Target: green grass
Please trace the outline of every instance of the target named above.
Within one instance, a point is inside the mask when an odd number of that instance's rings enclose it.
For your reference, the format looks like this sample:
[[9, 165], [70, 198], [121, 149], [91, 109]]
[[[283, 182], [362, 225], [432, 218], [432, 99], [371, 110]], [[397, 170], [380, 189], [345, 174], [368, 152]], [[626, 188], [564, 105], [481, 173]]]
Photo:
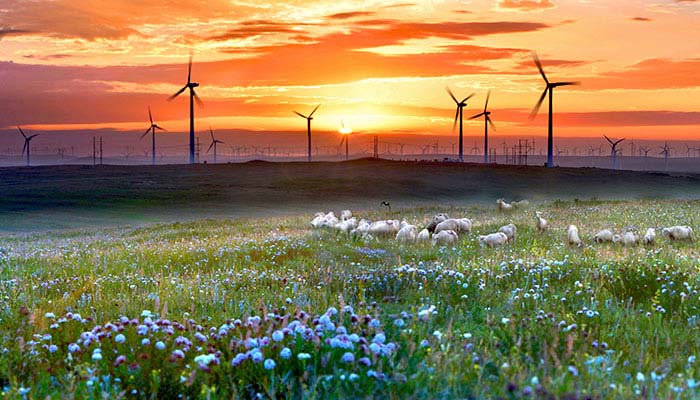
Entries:
[[[310, 215], [261, 219], [209, 220], [131, 228], [93, 229], [3, 237], [0, 241], [0, 388], [6, 398], [78, 397], [195, 398], [334, 398], [363, 397], [425, 398], [631, 398], [694, 398], [700, 396], [694, 380], [700, 381], [697, 363], [692, 361], [700, 347], [698, 248], [696, 243], [671, 243], [660, 237], [656, 246], [627, 248], [590, 243], [597, 229], [686, 224], [700, 228], [700, 202], [674, 200], [586, 201], [545, 202], [510, 214], [499, 213], [491, 206], [405, 208], [380, 215], [375, 211], [356, 212], [366, 218], [402, 217], [420, 224], [438, 211], [474, 219], [474, 233], [463, 235], [458, 246], [439, 249], [428, 244], [400, 245], [392, 239], [365, 239], [309, 228]], [[494, 231], [510, 221], [519, 227], [516, 242], [500, 249], [481, 249], [475, 235]], [[255, 354], [250, 337], [270, 343], [259, 347], [260, 357], [276, 362], [272, 370], [251, 359], [232, 364], [237, 354]], [[564, 243], [565, 226], [576, 222], [587, 246], [572, 249]], [[317, 335], [294, 329], [278, 341], [271, 339], [296, 319], [295, 325], [314, 329], [314, 321], [329, 329]], [[534, 208], [543, 211], [553, 228], [543, 235], [534, 230]], [[159, 329], [139, 333], [148, 309]], [[83, 333], [97, 326], [104, 337], [94, 339]], [[380, 332], [386, 342], [370, 345]], [[290, 349], [292, 358], [281, 357], [282, 348]], [[353, 354], [353, 362], [342, 361], [346, 352]], [[69, 313], [81, 317], [58, 322]], [[79, 344], [79, 350], [69, 353], [69, 344]], [[216, 354], [211, 364], [200, 356]], [[154, 347], [161, 340], [165, 349]]]

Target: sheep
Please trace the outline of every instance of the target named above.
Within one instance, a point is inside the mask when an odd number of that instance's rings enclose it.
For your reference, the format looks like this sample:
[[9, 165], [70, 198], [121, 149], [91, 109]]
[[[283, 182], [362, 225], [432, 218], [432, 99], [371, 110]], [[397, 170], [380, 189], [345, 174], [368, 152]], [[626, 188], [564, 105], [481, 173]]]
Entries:
[[614, 235], [612, 231], [608, 229], [603, 229], [594, 235], [594, 241], [597, 243], [612, 242], [613, 240]]
[[648, 245], [653, 245], [655, 241], [656, 237], [656, 232], [655, 228], [648, 228], [644, 236], [643, 237], [643, 244]]
[[621, 236], [621, 242], [623, 246], [633, 246], [638, 244], [640, 239], [638, 234], [632, 231], [625, 231]]
[[435, 232], [435, 229], [438, 224], [448, 219], [449, 219], [449, 215], [442, 213], [435, 215], [432, 219], [430, 223], [426, 228], [431, 233]]
[[616, 244], [621, 242], [622, 240], [622, 235], [618, 234], [614, 234], [611, 240], [612, 243]]
[[341, 231], [341, 232], [348, 233], [355, 229], [358, 226], [357, 219], [353, 217], [345, 220], [342, 220], [336, 224], [335, 228]]
[[498, 208], [499, 211], [510, 211], [513, 209], [513, 205], [505, 202], [503, 199], [498, 199], [496, 201]]
[[472, 224], [471, 220], [466, 218], [462, 218], [458, 219], [451, 218], [443, 221], [436, 225], [434, 232], [437, 233], [444, 230], [452, 230], [456, 232], [471, 232]]
[[536, 220], [536, 225], [537, 231], [541, 233], [547, 230], [547, 224], [548, 223], [546, 219], [542, 218], [542, 214], [539, 210], [535, 212]]
[[340, 216], [340, 220], [343, 221], [349, 220], [352, 216], [352, 212], [349, 210], [342, 210]]
[[412, 243], [416, 241], [418, 234], [418, 230], [416, 226], [409, 224], [404, 224], [398, 232], [395, 239], [400, 242], [405, 243]]
[[512, 205], [515, 208], [524, 208], [528, 206], [529, 206], [530, 202], [528, 200], [524, 199], [522, 200], [513, 202]]
[[482, 235], [478, 236], [478, 241], [480, 246], [483, 247], [487, 246], [489, 247], [502, 246], [508, 242], [508, 238], [506, 234], [502, 232], [499, 232], [486, 235]]
[[322, 225], [323, 221], [325, 217], [325, 213], [321, 212], [314, 213], [314, 217], [311, 221], [311, 223], [312, 227], [316, 228], [320, 228]]
[[338, 224], [339, 220], [332, 211], [331, 211], [326, 214], [322, 213], [323, 212], [316, 213], [314, 218], [312, 219], [311, 224], [314, 228], [330, 227], [334, 227]]
[[430, 240], [431, 236], [431, 235], [427, 228], [425, 228], [419, 232], [416, 239], [417, 242], [426, 242]]
[[456, 244], [459, 238], [456, 232], [452, 230], [445, 230], [434, 234], [432, 237], [432, 245], [447, 245]]
[[513, 223], [500, 227], [498, 231], [503, 233], [506, 235], [508, 242], [511, 242], [515, 240], [516, 232], [516, 227]]
[[569, 245], [574, 245], [578, 247], [582, 247], [582, 242], [579, 236], [579, 233], [578, 228], [574, 225], [569, 225], [567, 228], [567, 238]]
[[361, 219], [357, 225], [357, 227], [352, 230], [350, 234], [357, 235], [368, 234], [371, 222], [365, 219]]
[[662, 230], [662, 234], [668, 237], [670, 241], [680, 240], [684, 240], [686, 239], [692, 242], [694, 240], [693, 235], [692, 228], [688, 226], [671, 226], [673, 227], [663, 228]]
[[371, 224], [369, 228], [369, 233], [379, 236], [385, 235], [392, 235], [396, 233], [400, 230], [400, 224], [398, 220], [384, 220], [380, 221], [377, 221]]

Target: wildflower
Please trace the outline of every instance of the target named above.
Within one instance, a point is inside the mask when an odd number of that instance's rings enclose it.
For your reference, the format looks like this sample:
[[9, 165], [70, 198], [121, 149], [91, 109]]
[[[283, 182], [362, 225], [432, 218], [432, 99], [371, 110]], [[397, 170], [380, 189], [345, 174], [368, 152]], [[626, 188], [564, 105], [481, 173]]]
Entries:
[[353, 363], [355, 360], [353, 353], [349, 352], [345, 352], [342, 357], [342, 361], [346, 363]]
[[371, 365], [372, 364], [370, 359], [367, 357], [363, 357], [358, 360], [359, 365], [366, 366], [366, 367]]
[[80, 346], [79, 345], [75, 343], [72, 343], [68, 345], [68, 350], [71, 354], [72, 353], [76, 352], [80, 350]]
[[149, 340], [151, 339], [145, 338], [143, 340], [142, 338], [141, 345], [144, 346], [150, 345], [151, 341]]
[[394, 321], [394, 325], [400, 328], [401, 326], [402, 328], [405, 324], [404, 320], [400, 318], [399, 318], [395, 320]]
[[126, 358], [124, 355], [120, 355], [115, 359], [114, 363], [114, 367], [117, 367], [123, 363], [126, 362]]
[[256, 363], [258, 363], [262, 362], [264, 357], [261, 351], [257, 349], [254, 349], [251, 354], [251, 360]]
[[101, 353], [99, 352], [93, 352], [92, 356], [92, 360], [95, 361], [99, 361], [103, 358]]
[[289, 348], [285, 347], [280, 351], [280, 357], [283, 359], [287, 359], [291, 358], [292, 354], [292, 352]]
[[245, 354], [239, 353], [232, 359], [231, 364], [234, 368], [235, 367], [241, 364], [247, 358]]
[[636, 380], [640, 382], [644, 382], [645, 381], [645, 377], [643, 373], [639, 372], [636, 375]]
[[307, 360], [311, 358], [311, 355], [307, 353], [299, 353], [297, 357], [300, 360]]
[[282, 341], [284, 338], [284, 334], [282, 331], [278, 330], [277, 330], [272, 333], [272, 339], [276, 342]]
[[141, 317], [146, 318], [148, 318], [152, 316], [152, 314], [150, 310], [143, 310], [141, 314]]
[[55, 353], [58, 349], [57, 345], [51, 344], [48, 349], [50, 353]]
[[569, 366], [568, 369], [571, 374], [576, 377], [579, 373], [577, 368], [574, 366]]
[[45, 318], [50, 319], [54, 319], [56, 318], [54, 313], [48, 312], [45, 314]]
[[162, 341], [157, 341], [155, 345], [156, 349], [160, 350], [164, 350], [166, 346]]
[[264, 368], [267, 370], [271, 370], [275, 368], [276, 364], [274, 360], [270, 359], [266, 359], [264, 362]]
[[425, 339], [423, 339], [420, 343], [420, 347], [429, 347], [430, 345], [429, 341]]
[[114, 340], [115, 340], [116, 343], [124, 343], [126, 341], [126, 337], [122, 334], [117, 334], [119, 335], [116, 335]]
[[177, 349], [173, 351], [171, 355], [171, 359], [175, 360], [178, 359], [184, 359], [185, 357], [185, 355], [183, 351], [179, 349]]
[[385, 342], [386, 338], [384, 333], [380, 332], [381, 333], [377, 333], [373, 339], [374, 344], [375, 343], [382, 344]]
[[348, 380], [352, 382], [357, 381], [359, 379], [359, 375], [355, 373], [352, 373], [348, 375]]

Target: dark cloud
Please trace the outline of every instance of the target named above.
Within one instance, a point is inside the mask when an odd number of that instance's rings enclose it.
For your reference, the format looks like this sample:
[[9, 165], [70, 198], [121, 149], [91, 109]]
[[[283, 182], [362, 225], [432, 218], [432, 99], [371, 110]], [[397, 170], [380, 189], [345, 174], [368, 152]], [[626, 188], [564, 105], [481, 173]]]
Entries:
[[629, 19], [633, 21], [644, 22], [648, 22], [652, 21], [652, 19], [645, 17], [633, 17]]
[[361, 17], [367, 17], [372, 16], [376, 14], [375, 12], [367, 11], [357, 11], [355, 12], [345, 12], [333, 14], [328, 16], [327, 18], [334, 19], [349, 19]]

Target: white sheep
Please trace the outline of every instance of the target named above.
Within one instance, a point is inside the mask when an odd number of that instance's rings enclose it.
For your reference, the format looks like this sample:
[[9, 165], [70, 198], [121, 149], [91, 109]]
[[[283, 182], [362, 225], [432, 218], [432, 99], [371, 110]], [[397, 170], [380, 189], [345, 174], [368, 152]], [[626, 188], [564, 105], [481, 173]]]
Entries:
[[431, 239], [431, 235], [427, 228], [425, 228], [419, 232], [416, 239], [417, 242], [426, 242], [430, 240]]
[[594, 241], [597, 243], [612, 242], [613, 240], [614, 235], [612, 231], [608, 229], [603, 229], [595, 234], [594, 237]]
[[621, 242], [623, 246], [634, 246], [638, 244], [640, 239], [639, 235], [632, 231], [625, 231], [621, 236]]
[[401, 228], [396, 235], [396, 240], [403, 243], [412, 243], [416, 241], [418, 234], [418, 230], [416, 226], [409, 224], [404, 224]]
[[514, 201], [512, 204], [513, 207], [518, 208], [524, 208], [528, 206], [529, 206], [530, 202], [528, 200], [524, 199], [519, 201]]
[[643, 244], [648, 245], [653, 245], [655, 241], [656, 237], [656, 232], [655, 228], [648, 228], [644, 236], [643, 237]]
[[355, 235], [359, 235], [368, 234], [371, 223], [371, 221], [365, 219], [361, 219], [358, 223], [356, 228], [354, 228], [351, 232], [351, 234]]
[[536, 220], [536, 227], [538, 232], [542, 233], [542, 232], [546, 231], [548, 223], [546, 219], [542, 218], [542, 214], [539, 210], [535, 212]]
[[335, 225], [335, 228], [341, 231], [341, 232], [348, 233], [355, 229], [358, 226], [357, 219], [354, 217], [344, 220], [342, 220]]
[[583, 246], [582, 245], [582, 242], [579, 236], [579, 232], [577, 227], [574, 225], [569, 225], [567, 228], [567, 238], [569, 245], [575, 245], [579, 247]]
[[311, 221], [311, 223], [312, 227], [316, 228], [320, 228], [322, 225], [325, 215], [326, 214], [322, 212], [318, 212], [314, 214], [314, 218]]
[[515, 225], [513, 223], [500, 227], [498, 231], [503, 233], [506, 235], [508, 242], [511, 242], [515, 240], [517, 230]]
[[499, 211], [510, 211], [513, 209], [513, 205], [505, 202], [503, 199], [498, 199], [496, 201]]
[[340, 216], [340, 220], [343, 221], [350, 220], [348, 219], [352, 218], [352, 212], [349, 210], [342, 210]]
[[450, 218], [438, 223], [434, 229], [434, 232], [437, 233], [444, 230], [452, 230], [456, 232], [471, 232], [472, 224], [471, 220], [467, 218], [459, 218], [461, 219]]
[[618, 234], [614, 234], [611, 240], [612, 243], [616, 244], [622, 242], [622, 235]]
[[434, 216], [429, 224], [426, 228], [430, 233], [434, 232], [437, 225], [442, 222], [450, 218], [449, 217], [448, 215], [444, 213], [440, 213]]
[[671, 241], [680, 240], [686, 240], [693, 241], [693, 235], [692, 228], [688, 226], [671, 226], [673, 227], [663, 228], [662, 230], [662, 234], [668, 237]]
[[434, 234], [432, 237], [432, 245], [450, 245], [458, 243], [459, 238], [456, 232], [451, 230], [445, 230]]
[[382, 221], [377, 221], [371, 224], [369, 228], [369, 233], [378, 236], [385, 236], [397, 234], [400, 229], [400, 222], [397, 220], [380, 220]]
[[502, 246], [508, 242], [508, 238], [505, 233], [501, 232], [496, 232], [498, 233], [494, 233], [486, 235], [482, 235], [478, 236], [478, 241], [480, 246], [483, 247], [487, 246], [489, 247]]

